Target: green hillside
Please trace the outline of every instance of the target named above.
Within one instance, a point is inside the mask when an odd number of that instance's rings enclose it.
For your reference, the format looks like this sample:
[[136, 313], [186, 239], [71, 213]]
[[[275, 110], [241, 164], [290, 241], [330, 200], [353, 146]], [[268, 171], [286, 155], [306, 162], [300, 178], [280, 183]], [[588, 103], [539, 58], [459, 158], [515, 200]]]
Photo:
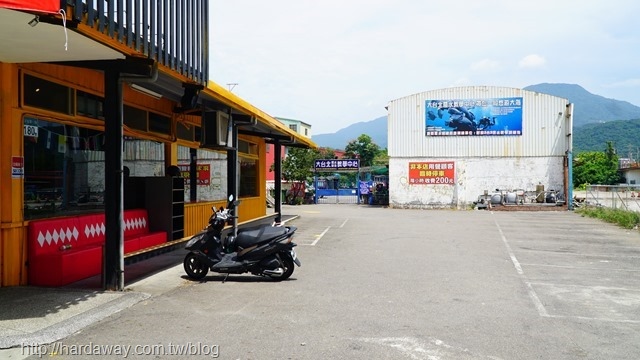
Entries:
[[640, 119], [634, 120], [620, 120], [588, 124], [574, 128], [574, 137], [573, 144], [575, 153], [586, 151], [605, 151], [607, 141], [612, 141], [617, 153], [620, 157], [629, 157], [630, 152], [634, 158], [639, 158], [638, 153], [640, 150]]

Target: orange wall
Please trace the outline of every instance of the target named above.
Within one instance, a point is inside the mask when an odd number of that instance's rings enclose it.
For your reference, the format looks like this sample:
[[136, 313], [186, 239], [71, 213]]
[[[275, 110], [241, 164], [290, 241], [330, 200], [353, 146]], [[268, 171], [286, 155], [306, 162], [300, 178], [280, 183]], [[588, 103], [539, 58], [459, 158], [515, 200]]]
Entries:
[[[28, 284], [26, 262], [28, 251], [26, 237], [28, 222], [23, 220], [23, 179], [19, 178], [13, 179], [11, 175], [11, 156], [23, 156], [23, 123], [22, 118], [24, 114], [32, 114], [41, 118], [64, 122], [72, 122], [95, 128], [101, 128], [104, 124], [100, 121], [53, 113], [39, 109], [19, 109], [18, 78], [19, 70], [27, 71], [45, 79], [58, 82], [103, 97], [103, 74], [98, 71], [48, 64], [8, 64], [0, 63], [0, 287], [22, 285]], [[258, 137], [242, 137], [247, 140], [258, 144], [260, 157], [258, 173], [259, 177], [259, 196], [243, 199], [238, 211], [239, 221], [245, 221], [264, 216], [266, 212], [265, 169], [265, 141]], [[200, 230], [206, 225], [211, 212], [211, 205], [226, 206], [226, 201], [200, 204], [186, 204], [185, 209], [185, 236], [189, 236]], [[125, 85], [122, 92], [128, 104], [133, 104], [139, 107], [173, 116], [174, 103], [166, 99], [157, 100], [137, 93]], [[177, 147], [167, 139], [163, 139], [156, 136], [154, 140], [168, 142], [166, 158], [170, 162], [175, 161]], [[144, 133], [135, 135], [146, 137]]]
[[24, 284], [26, 280], [26, 272], [24, 266], [26, 260], [25, 229], [22, 217], [23, 182], [21, 178], [13, 179], [11, 173], [11, 161], [14, 156], [23, 156], [22, 138], [23, 134], [20, 114], [17, 110], [18, 99], [15, 85], [18, 78], [15, 65], [0, 63], [0, 198], [0, 286], [10, 286]]

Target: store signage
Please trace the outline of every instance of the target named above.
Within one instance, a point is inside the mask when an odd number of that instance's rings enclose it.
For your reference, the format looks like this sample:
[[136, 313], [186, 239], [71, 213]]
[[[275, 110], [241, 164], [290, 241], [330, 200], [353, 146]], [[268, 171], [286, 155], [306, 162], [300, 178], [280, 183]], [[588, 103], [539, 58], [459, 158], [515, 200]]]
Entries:
[[12, 159], [11, 163], [12, 169], [12, 178], [22, 178], [24, 175], [24, 158], [20, 156], [13, 156]]
[[455, 181], [455, 163], [451, 161], [452, 162], [409, 162], [409, 185], [454, 185]]
[[[211, 177], [210, 164], [200, 164], [196, 166], [196, 171], [197, 185], [209, 186]], [[179, 164], [178, 166], [181, 172], [181, 176], [185, 179], [185, 185], [189, 185], [190, 181], [190, 165], [186, 164]]]
[[318, 159], [320, 160], [315, 160], [314, 167], [316, 171], [320, 170], [337, 171], [349, 171], [347, 170], [355, 171], [359, 170], [359, 159]]
[[510, 98], [485, 98], [467, 99], [425, 100], [425, 136], [445, 136], [449, 135], [460, 136], [490, 136], [494, 135], [503, 136], [521, 136], [523, 129], [522, 123], [523, 97], [514, 97]]

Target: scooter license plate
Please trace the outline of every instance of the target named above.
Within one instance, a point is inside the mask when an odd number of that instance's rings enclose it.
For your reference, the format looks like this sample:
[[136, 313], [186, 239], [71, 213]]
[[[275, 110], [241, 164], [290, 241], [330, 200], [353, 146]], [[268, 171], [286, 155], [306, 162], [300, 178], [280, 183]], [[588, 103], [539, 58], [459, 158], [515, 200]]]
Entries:
[[295, 264], [299, 267], [301, 266], [301, 262], [300, 261], [297, 257], [295, 250], [291, 249], [293, 250], [290, 250], [291, 255], [293, 260]]

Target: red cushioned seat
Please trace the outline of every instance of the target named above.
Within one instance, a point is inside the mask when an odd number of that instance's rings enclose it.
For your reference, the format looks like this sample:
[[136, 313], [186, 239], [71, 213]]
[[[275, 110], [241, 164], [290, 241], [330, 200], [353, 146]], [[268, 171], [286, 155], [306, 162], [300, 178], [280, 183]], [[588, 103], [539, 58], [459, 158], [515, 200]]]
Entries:
[[[63, 286], [101, 273], [106, 229], [104, 214], [89, 214], [70, 217], [38, 220], [30, 222], [28, 231], [29, 259], [28, 263], [29, 283], [33, 285], [46, 286]], [[150, 232], [148, 214], [146, 209], [125, 210], [123, 218], [124, 254], [130, 253], [166, 242], [168, 237], [166, 232]]]

